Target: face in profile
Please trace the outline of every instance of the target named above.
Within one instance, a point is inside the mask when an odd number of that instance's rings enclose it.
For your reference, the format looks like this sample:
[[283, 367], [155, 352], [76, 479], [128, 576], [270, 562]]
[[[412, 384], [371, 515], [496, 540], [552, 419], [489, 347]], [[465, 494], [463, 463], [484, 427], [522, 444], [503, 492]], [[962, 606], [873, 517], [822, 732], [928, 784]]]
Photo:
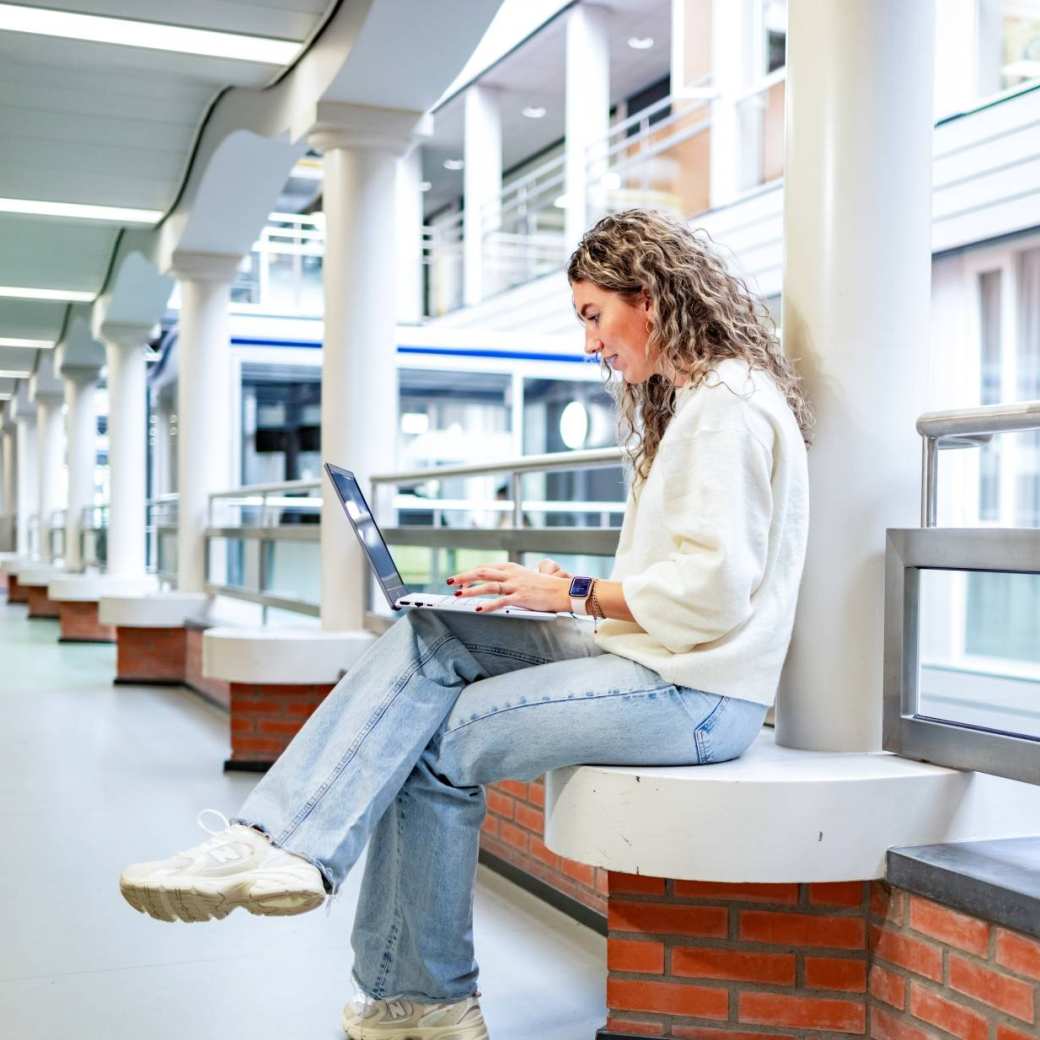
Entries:
[[634, 298], [600, 288], [587, 280], [571, 283], [574, 308], [585, 330], [585, 353], [599, 358], [620, 374], [627, 383], [636, 384], [644, 382], [657, 370], [653, 358], [647, 356], [649, 334], [648, 323], [651, 317], [651, 302], [646, 292]]

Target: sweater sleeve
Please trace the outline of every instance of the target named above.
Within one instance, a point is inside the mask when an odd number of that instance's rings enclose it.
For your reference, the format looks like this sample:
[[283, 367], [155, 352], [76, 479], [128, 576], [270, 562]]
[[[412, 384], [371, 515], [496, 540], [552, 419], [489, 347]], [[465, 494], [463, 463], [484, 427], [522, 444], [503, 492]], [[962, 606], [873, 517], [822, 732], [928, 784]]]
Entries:
[[641, 628], [672, 653], [685, 653], [698, 645], [719, 639], [747, 621], [752, 611], [752, 598], [765, 573], [772, 508], [771, 453], [748, 429], [700, 429], [670, 451], [665, 472], [665, 509], [661, 521], [671, 549], [667, 557], [622, 580], [622, 587], [628, 607]]

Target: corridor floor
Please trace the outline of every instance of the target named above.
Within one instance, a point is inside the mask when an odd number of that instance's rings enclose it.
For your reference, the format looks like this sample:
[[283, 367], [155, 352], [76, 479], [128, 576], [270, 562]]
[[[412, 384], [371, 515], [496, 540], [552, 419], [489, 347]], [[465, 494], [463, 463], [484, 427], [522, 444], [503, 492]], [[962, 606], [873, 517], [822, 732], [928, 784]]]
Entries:
[[[27, 619], [25, 608], [0, 600], [0, 786], [0, 1035], [7, 1040], [195, 1040], [333, 1040], [341, 1036], [339, 1010], [350, 994], [350, 932], [361, 871], [357, 866], [331, 909], [285, 919], [256, 918], [239, 909], [223, 922], [166, 925], [136, 913], [120, 898], [117, 878], [127, 862], [163, 857], [206, 838], [195, 822], [198, 811], [211, 806], [231, 816], [257, 778], [221, 772], [227, 752], [227, 716], [180, 687], [113, 686], [114, 647], [57, 643], [57, 622]], [[604, 1021], [605, 940], [481, 867], [476, 896], [476, 942], [482, 968], [482, 1002], [493, 1040], [590, 1040]]]

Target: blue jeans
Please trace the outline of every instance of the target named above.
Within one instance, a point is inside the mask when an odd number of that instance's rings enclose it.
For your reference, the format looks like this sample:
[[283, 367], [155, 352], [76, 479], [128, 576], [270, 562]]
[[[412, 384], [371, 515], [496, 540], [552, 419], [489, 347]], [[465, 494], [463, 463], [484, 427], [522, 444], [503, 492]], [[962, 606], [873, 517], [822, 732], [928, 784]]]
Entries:
[[371, 997], [403, 996], [423, 1001], [454, 1001], [476, 992], [477, 969], [472, 936], [473, 890], [485, 803], [483, 785], [503, 779], [531, 780], [556, 767], [585, 763], [663, 766], [715, 763], [739, 756], [758, 734], [767, 711], [765, 705], [675, 686], [638, 663], [598, 650], [587, 625], [567, 619], [536, 621], [411, 610], [374, 643], [333, 690], [246, 800], [236, 820], [266, 832], [274, 844], [312, 861], [334, 893], [370, 843], [352, 938], [355, 982]]

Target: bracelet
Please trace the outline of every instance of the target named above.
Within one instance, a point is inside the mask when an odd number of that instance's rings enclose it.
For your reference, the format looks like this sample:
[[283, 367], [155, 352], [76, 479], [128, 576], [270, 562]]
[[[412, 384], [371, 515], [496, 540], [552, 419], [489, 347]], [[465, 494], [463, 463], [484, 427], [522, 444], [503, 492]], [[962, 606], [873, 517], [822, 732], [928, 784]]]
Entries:
[[605, 619], [606, 615], [601, 605], [596, 597], [596, 583], [594, 580], [589, 594], [588, 601], [588, 612], [594, 618]]

